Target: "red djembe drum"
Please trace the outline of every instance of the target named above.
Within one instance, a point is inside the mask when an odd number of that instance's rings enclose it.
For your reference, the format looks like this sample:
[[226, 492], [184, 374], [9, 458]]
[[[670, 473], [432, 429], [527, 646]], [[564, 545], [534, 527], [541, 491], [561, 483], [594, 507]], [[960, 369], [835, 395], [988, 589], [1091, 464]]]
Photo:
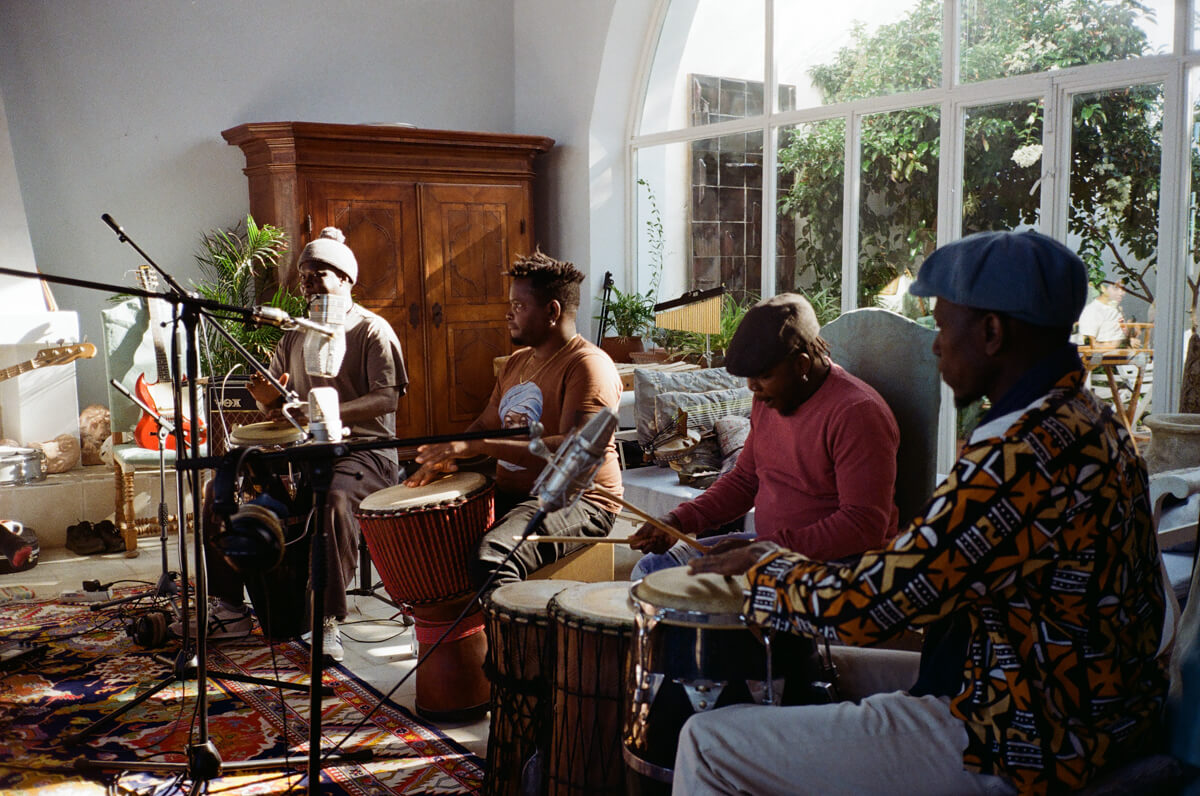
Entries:
[[[392, 486], [369, 495], [361, 503], [356, 514], [374, 564], [389, 595], [413, 616], [419, 659], [424, 662], [429, 647], [442, 638], [473, 595], [466, 565], [477, 543], [494, 519], [493, 487], [489, 479], [478, 473], [460, 472], [421, 487]], [[416, 711], [434, 720], [458, 720], [480, 715], [487, 710], [490, 686], [482, 668], [487, 648], [482, 613], [477, 610], [466, 617], [419, 668], [416, 677]]]

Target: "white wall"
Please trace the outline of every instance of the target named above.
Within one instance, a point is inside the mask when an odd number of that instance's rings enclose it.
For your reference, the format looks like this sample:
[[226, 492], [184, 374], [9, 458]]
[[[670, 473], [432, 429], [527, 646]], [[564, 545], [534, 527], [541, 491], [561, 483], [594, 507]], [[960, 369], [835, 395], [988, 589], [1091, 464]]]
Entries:
[[[36, 264], [43, 272], [132, 286], [126, 272], [139, 264], [138, 255], [99, 220], [109, 212], [153, 259], [186, 282], [193, 274], [192, 256], [202, 231], [233, 224], [248, 213], [248, 195], [241, 150], [225, 144], [219, 131], [249, 121], [297, 120], [346, 123], [404, 121], [423, 127], [546, 134], [562, 140], [569, 152], [582, 145], [575, 119], [558, 125], [552, 108], [514, 124], [514, 0], [203, 0], [60, 0], [0, 3], [0, 89], [13, 150], [12, 160], [0, 156], [0, 188], [19, 182]], [[80, 288], [54, 287], [59, 306], [80, 312], [82, 332], [99, 342], [99, 313], [108, 295]], [[106, 402], [104, 367], [100, 357], [80, 364], [80, 404]], [[0, 242], [0, 265], [21, 259], [20, 225], [6, 220]], [[535, 17], [561, 4], [521, 0], [523, 14]], [[15, 203], [5, 198], [6, 215]]]

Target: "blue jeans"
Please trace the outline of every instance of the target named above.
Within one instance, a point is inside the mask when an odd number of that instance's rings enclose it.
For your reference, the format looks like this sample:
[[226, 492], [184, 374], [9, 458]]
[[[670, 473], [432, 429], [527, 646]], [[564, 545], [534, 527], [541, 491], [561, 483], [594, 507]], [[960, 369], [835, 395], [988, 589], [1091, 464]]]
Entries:
[[[636, 563], [631, 572], [631, 580], [640, 580], [650, 573], [656, 571], [685, 565], [691, 560], [699, 556], [700, 552], [693, 547], [682, 542], [678, 542], [662, 554], [646, 554]], [[757, 535], [753, 532], [736, 532], [704, 538], [704, 544], [712, 546], [726, 539], [754, 539]]]

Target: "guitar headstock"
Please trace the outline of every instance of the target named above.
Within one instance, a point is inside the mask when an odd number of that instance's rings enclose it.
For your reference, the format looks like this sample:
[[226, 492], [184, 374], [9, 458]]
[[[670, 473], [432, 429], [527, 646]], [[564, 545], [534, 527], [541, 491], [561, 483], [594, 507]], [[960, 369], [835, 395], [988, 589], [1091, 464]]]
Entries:
[[91, 343], [77, 343], [79, 344], [64, 345], [43, 349], [37, 352], [34, 361], [38, 367], [67, 364], [78, 359], [90, 359], [96, 355], [96, 346]]

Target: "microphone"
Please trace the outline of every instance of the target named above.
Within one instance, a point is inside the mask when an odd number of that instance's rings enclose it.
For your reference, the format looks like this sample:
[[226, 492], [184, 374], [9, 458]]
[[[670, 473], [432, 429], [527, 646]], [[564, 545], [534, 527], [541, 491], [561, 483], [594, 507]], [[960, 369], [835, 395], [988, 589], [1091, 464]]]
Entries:
[[333, 326], [318, 322], [302, 317], [292, 316], [280, 308], [258, 305], [251, 309], [253, 317], [256, 321], [287, 330], [298, 328], [304, 328], [311, 334], [332, 338], [337, 335], [337, 331]]
[[[309, 305], [309, 323], [322, 327], [320, 334], [309, 326], [303, 347], [305, 370], [308, 375], [332, 378], [338, 375], [346, 350], [344, 324], [346, 315], [352, 300], [347, 296], [321, 294], [312, 296]], [[324, 334], [326, 329], [333, 334]]]
[[608, 444], [618, 425], [618, 416], [616, 410], [606, 407], [594, 415], [580, 428], [572, 431], [543, 470], [533, 488], [541, 509], [547, 513], [573, 506], [591, 483], [599, 466], [603, 461]]

